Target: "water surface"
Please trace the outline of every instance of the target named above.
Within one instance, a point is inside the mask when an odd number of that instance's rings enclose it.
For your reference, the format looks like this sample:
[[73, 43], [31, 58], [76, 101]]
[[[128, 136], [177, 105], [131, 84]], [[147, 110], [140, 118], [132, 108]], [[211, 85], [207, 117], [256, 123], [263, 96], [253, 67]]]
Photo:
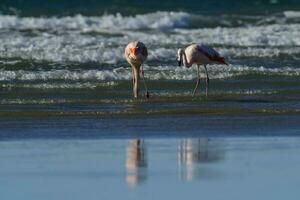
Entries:
[[[276, 1], [237, 1], [229, 0], [200, 2], [191, 0], [183, 1], [80, 1], [47, 1], [29, 0], [9, 1], [5, 0], [0, 3], [0, 183], [0, 199], [200, 199], [299, 199], [299, 177], [300, 89], [300, 5], [298, 0]], [[176, 50], [192, 43], [204, 43], [213, 47], [225, 57], [230, 66], [208, 65], [210, 79], [209, 96], [205, 96], [205, 75], [202, 68], [201, 75], [200, 91], [194, 98], [190, 96], [195, 83], [196, 70], [177, 66]], [[149, 101], [143, 95], [143, 87], [140, 100], [132, 100], [131, 71], [123, 56], [125, 46], [132, 40], [141, 40], [147, 45], [149, 53], [148, 60], [144, 65], [145, 77], [150, 93]]]
[[86, 198], [93, 199], [114, 199], [118, 198], [127, 199], [143, 199], [164, 198], [181, 199], [185, 197], [193, 198], [226, 199], [263, 199], [267, 198], [278, 199], [286, 198], [295, 199], [300, 195], [297, 186], [300, 181], [298, 173], [300, 144], [298, 138], [290, 137], [248, 137], [202, 138], [134, 139], [116, 139], [84, 140], [80, 139], [62, 140], [36, 140], [8, 141], [0, 143], [1, 149], [0, 157], [2, 162], [0, 171], [1, 197], [5, 199], [21, 199], [26, 198], [41, 199], [52, 199], [63, 198], [82, 199]]

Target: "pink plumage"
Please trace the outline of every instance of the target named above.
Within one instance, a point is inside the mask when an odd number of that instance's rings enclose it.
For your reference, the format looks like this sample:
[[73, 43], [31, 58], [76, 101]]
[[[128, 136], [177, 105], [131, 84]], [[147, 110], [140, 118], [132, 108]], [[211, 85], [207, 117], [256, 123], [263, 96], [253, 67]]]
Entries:
[[147, 49], [144, 43], [137, 41], [133, 41], [135, 42], [131, 42], [126, 46], [125, 50], [125, 54], [124, 55], [126, 59], [131, 66], [134, 65], [134, 67], [140, 67], [141, 64], [147, 59], [148, 53]]
[[[141, 66], [145, 61], [147, 59], [148, 53], [146, 46], [144, 43], [137, 41], [133, 41], [135, 42], [131, 42], [126, 46], [124, 55], [127, 61], [131, 66], [132, 70], [133, 90], [133, 94], [134, 98], [138, 98], [139, 89], [140, 69]], [[149, 94], [146, 86], [145, 84], [146, 92], [146, 97], [149, 98]]]
[[206, 76], [206, 96], [208, 93], [209, 77], [206, 65], [211, 64], [223, 64], [228, 65], [225, 61], [224, 57], [221, 56], [216, 50], [211, 47], [207, 45], [201, 44], [194, 44], [190, 45], [184, 49], [179, 49], [177, 55], [177, 59], [180, 65], [183, 63], [185, 67], [189, 68], [194, 64], [198, 65], [197, 66], [197, 77], [198, 77], [197, 81], [196, 86], [193, 92], [193, 97], [200, 83], [200, 74], [199, 69], [200, 65], [203, 65], [205, 70]]
[[197, 45], [198, 49], [198, 51], [206, 56], [211, 62], [215, 62], [220, 64], [224, 64], [228, 65], [227, 64], [225, 61], [224, 57], [220, 56], [220, 55], [216, 50], [209, 46], [202, 44], [201, 45]]

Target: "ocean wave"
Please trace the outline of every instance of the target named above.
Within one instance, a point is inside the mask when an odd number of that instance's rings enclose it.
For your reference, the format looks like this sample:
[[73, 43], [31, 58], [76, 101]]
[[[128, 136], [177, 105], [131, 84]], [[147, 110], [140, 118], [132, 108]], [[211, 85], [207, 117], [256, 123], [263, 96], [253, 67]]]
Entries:
[[[284, 55], [299, 58], [300, 36], [299, 38], [300, 27], [300, 23], [292, 23], [255, 25], [255, 23], [250, 26], [225, 27], [212, 27], [200, 28], [194, 24], [200, 21], [212, 21], [211, 16], [204, 17], [199, 15], [194, 15], [182, 12], [157, 12], [133, 16], [111, 15], [106, 15], [98, 17], [88, 17], [80, 15], [69, 17], [24, 17], [0, 15], [0, 59], [3, 65], [13, 65], [14, 58], [18, 59], [50, 62], [57, 63], [66, 63], [70, 62], [83, 63], [95, 62], [99, 63], [116, 64], [124, 61], [123, 53], [124, 49], [128, 42], [135, 40], [141, 40], [149, 47], [149, 54], [148, 61], [170, 61], [175, 59], [176, 49], [192, 43], [205, 43], [216, 47], [218, 51], [225, 56], [234, 58], [249, 57], [278, 57]], [[294, 19], [297, 14], [285, 11], [286, 18], [294, 16]], [[243, 17], [249, 20], [258, 20], [259, 17]]]
[[173, 35], [173, 39], [179, 41], [183, 43], [187, 41], [191, 42], [194, 41], [205, 41], [206, 43], [210, 43], [222, 45], [243, 46], [251, 47], [252, 46], [300, 46], [300, 37], [298, 36], [300, 31], [300, 24], [291, 24], [281, 25], [275, 24], [277, 25], [270, 25], [250, 27], [226, 28], [207, 28], [190, 30], [180, 29], [176, 30], [177, 35]]
[[300, 11], [284, 11], [284, 16], [287, 18], [300, 18]]
[[[14, 71], [4, 70], [0, 70], [0, 81], [38, 81], [36, 80], [45, 81], [59, 80], [68, 81], [106, 81], [127, 80], [131, 80], [131, 71], [129, 67], [120, 67], [110, 70], [59, 70], [59, 69], [47, 71], [32, 71], [18, 70]], [[276, 68], [254, 67], [238, 65], [233, 66], [211, 65], [208, 68], [209, 74], [211, 79], [223, 79], [246, 75], [266, 75], [270, 76], [274, 75], [279, 76], [300, 76], [300, 68], [294, 68], [288, 67]], [[196, 68], [188, 69], [183, 67], [167, 66], [159, 66], [151, 67], [145, 64], [145, 78], [151, 80], [191, 80], [196, 78]], [[202, 77], [206, 77], [203, 69], [200, 74]]]
[[21, 17], [10, 15], [0, 15], [0, 29], [16, 29], [20, 30], [25, 29], [34, 29], [43, 30], [52, 29], [56, 30], [58, 29], [81, 30], [86, 31], [106, 29], [113, 30], [140, 29], [159, 29], [174, 28], [187, 27], [190, 21], [191, 15], [183, 12], [156, 12], [152, 13], [132, 16], [122, 16], [121, 14], [111, 15], [105, 15], [98, 17], [89, 17], [78, 14], [78, 15], [71, 17], [72, 16], [62, 17], [51, 17], [47, 18], [41, 17]]
[[118, 85], [118, 83], [114, 81], [110, 81], [106, 82], [97, 83], [93, 82], [87, 82], [79, 83], [81, 82], [69, 83], [30, 83], [32, 84], [27, 83], [23, 84], [25, 83], [5, 84], [1, 84], [1, 87], [4, 88], [24, 88], [43, 89], [81, 89], [90, 88], [88, 89], [103, 88], [114, 87]]
[[132, 40], [138, 39], [142, 41], [147, 45], [149, 44], [149, 54], [148, 61], [168, 61], [175, 60], [177, 49], [185, 46], [191, 43], [206, 43], [216, 47], [218, 51], [225, 56], [234, 58], [247, 57], [277, 57], [282, 55], [299, 57], [300, 51], [300, 37], [298, 37], [300, 30], [300, 25], [272, 26], [256, 27], [255, 29], [247, 28], [223, 28], [184, 30], [175, 29], [175, 33], [171, 34], [155, 33], [157, 34], [131, 32], [121, 37], [116, 38], [85, 36], [76, 34], [59, 36], [53, 35], [44, 35], [36, 37], [28, 37], [18, 34], [10, 34], [3, 36], [0, 35], [1, 40], [0, 47], [0, 59], [10, 59], [10, 61], [2, 61], [2, 64], [10, 65], [14, 62], [14, 58], [25, 60], [45, 61], [49, 62], [60, 63], [70, 62], [83, 63], [95, 62], [99, 63], [116, 64], [120, 62], [124, 62], [124, 49], [127, 43]]
[[[209, 77], [212, 79], [224, 79], [248, 75], [266, 75], [270, 76], [274, 75], [281, 76], [300, 76], [300, 68], [293, 68], [287, 67], [277, 68], [255, 67], [248, 66], [242, 65], [232, 65], [228, 66], [220, 65], [209, 65], [208, 67]], [[191, 80], [197, 78], [196, 68], [187, 69], [183, 67], [167, 66], [157, 66], [159, 67], [150, 68], [148, 73], [145, 72], [147, 78], [154, 80]], [[200, 76], [204, 78], [207, 76], [202, 68], [200, 71]], [[147, 70], [147, 66], [145, 69]]]
[[109, 70], [76, 70], [78, 71], [66, 70], [62, 69], [62, 70], [39, 71], [29, 71], [21, 70], [11, 71], [1, 70], [0, 73], [0, 81], [19, 80], [23, 81], [40, 80], [46, 81], [49, 80], [100, 80], [104, 81], [117, 80], [129, 80], [131, 77], [130, 70], [125, 70], [122, 68], [115, 68], [117, 69]]
[[297, 18], [300, 18], [300, 12], [296, 11], [285, 11], [281, 14], [275, 14], [267, 16], [229, 15], [220, 15], [216, 16], [212, 15], [206, 15], [192, 14], [184, 12], [177, 12], [157, 11], [157, 12], [142, 14], [138, 14], [130, 16], [124, 16], [121, 14], [107, 14], [100, 16], [86, 16], [79, 14], [74, 16], [56, 17], [21, 17], [14, 15], [0, 15], [0, 29], [29, 30], [39, 30], [43, 31], [52, 30], [56, 31], [65, 30], [75, 30], [85, 32], [107, 30], [111, 31], [118, 30], [141, 30], [145, 29], [166, 30], [177, 28], [193, 28], [216, 27], [220, 26], [225, 27], [251, 26], [269, 24], [283, 24], [297, 22]]

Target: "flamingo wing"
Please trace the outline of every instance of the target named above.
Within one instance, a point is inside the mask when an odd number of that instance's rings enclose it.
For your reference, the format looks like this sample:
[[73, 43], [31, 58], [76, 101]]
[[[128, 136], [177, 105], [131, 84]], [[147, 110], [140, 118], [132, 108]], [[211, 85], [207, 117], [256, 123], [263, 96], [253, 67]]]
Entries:
[[141, 53], [144, 57], [147, 57], [148, 56], [148, 52], [146, 47], [144, 45], [144, 49], [143, 47]]
[[147, 48], [146, 47], [144, 43], [138, 41], [136, 45], [136, 47], [138, 47], [140, 54], [146, 58], [147, 58], [148, 54]]
[[201, 44], [202, 45], [198, 45], [198, 51], [205, 55], [210, 61], [219, 63], [224, 64], [228, 64], [225, 61], [224, 57], [220, 56], [220, 55], [216, 50], [211, 47], [207, 45]]

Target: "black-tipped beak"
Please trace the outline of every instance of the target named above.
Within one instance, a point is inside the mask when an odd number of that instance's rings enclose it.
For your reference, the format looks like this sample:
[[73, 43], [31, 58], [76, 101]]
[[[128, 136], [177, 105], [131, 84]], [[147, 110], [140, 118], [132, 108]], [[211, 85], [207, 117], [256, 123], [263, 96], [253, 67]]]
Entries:
[[182, 64], [181, 60], [178, 61], [178, 66], [181, 66]]

